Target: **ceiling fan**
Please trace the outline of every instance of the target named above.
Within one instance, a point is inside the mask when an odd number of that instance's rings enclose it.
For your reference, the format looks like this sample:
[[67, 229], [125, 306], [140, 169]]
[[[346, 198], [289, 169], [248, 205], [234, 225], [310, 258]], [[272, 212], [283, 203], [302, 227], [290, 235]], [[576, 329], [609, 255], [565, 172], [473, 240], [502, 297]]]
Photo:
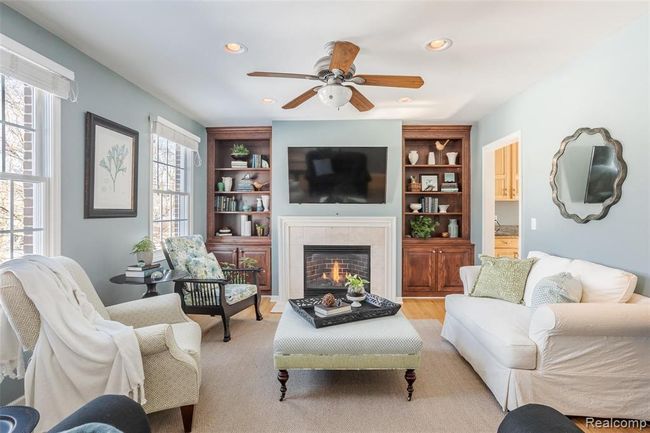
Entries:
[[351, 42], [343, 41], [328, 42], [325, 47], [328, 54], [318, 60], [314, 66], [314, 74], [263, 72], [251, 72], [246, 75], [254, 77], [292, 78], [319, 81], [323, 83], [308, 90], [286, 104], [281, 108], [286, 109], [294, 109], [317, 94], [322, 102], [329, 106], [338, 108], [350, 102], [358, 111], [364, 112], [373, 109], [374, 105], [360, 92], [354, 87], [343, 83], [360, 85], [390, 87], [411, 88], [420, 88], [424, 83], [423, 79], [419, 76], [371, 75], [354, 75], [356, 71], [354, 61], [359, 52], [360, 48]]

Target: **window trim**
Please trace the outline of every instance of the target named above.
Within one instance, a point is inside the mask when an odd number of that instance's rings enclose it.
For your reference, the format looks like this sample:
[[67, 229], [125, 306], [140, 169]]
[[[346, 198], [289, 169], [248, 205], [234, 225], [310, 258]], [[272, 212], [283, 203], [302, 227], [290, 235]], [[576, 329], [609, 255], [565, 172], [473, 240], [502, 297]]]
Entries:
[[[189, 234], [193, 233], [193, 215], [194, 193], [193, 177], [194, 173], [193, 156], [193, 151], [189, 148], [181, 144], [175, 143], [178, 146], [184, 147], [185, 151], [186, 166], [184, 167], [186, 178], [187, 192], [182, 194], [187, 194], [188, 198], [188, 213], [187, 220]], [[153, 188], [153, 168], [155, 164], [153, 150], [154, 140], [158, 134], [150, 130], [149, 161], [149, 224], [149, 237], [153, 239], [153, 217], [154, 211], [153, 196], [155, 192], [160, 191]], [[161, 262], [166, 260], [162, 248], [153, 251], [153, 262]]]

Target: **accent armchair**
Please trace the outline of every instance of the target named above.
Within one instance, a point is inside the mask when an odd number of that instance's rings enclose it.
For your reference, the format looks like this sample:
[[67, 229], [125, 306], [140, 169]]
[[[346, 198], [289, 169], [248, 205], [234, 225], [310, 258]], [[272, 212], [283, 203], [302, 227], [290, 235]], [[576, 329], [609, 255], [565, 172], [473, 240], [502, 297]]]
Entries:
[[[191, 432], [194, 405], [198, 403], [200, 382], [200, 356], [201, 330], [198, 324], [190, 320], [183, 312], [177, 294], [171, 294], [132, 301], [107, 307], [102, 303], [85, 271], [74, 260], [64, 257], [56, 257], [58, 261], [66, 268], [86, 295], [88, 300], [102, 317], [134, 327], [140, 347], [145, 376], [144, 387], [147, 402], [142, 406], [146, 413], [150, 413], [173, 408], [180, 407], [185, 432]], [[19, 280], [10, 271], [0, 275], [0, 302], [24, 350], [33, 350], [39, 336], [40, 328], [40, 316], [37, 308], [27, 296]]]
[[256, 320], [263, 320], [259, 307], [261, 296], [258, 292], [257, 278], [261, 268], [242, 268], [222, 269], [214, 255], [208, 252], [200, 235], [185, 236], [168, 238], [164, 241], [163, 250], [170, 268], [183, 270], [189, 273], [189, 278], [176, 280], [175, 291], [180, 295], [183, 311], [188, 314], [196, 314], [216, 316], [220, 315], [222, 319], [224, 330], [223, 342], [231, 341], [229, 317], [251, 306], [255, 308]]

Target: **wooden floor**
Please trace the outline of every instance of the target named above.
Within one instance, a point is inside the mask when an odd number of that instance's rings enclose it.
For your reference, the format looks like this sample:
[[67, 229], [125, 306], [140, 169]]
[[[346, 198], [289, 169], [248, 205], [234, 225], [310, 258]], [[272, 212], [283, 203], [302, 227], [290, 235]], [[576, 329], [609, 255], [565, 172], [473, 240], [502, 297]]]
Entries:
[[[412, 319], [436, 319], [443, 323], [445, 314], [444, 303], [444, 299], [411, 299], [404, 299], [402, 310], [407, 318]], [[588, 429], [585, 424], [585, 419], [581, 417], [572, 418], [578, 426], [586, 433], [628, 433], [632, 431], [631, 429], [601, 428], [594, 428]], [[263, 315], [275, 314], [270, 311], [274, 304], [266, 297], [261, 300], [261, 311]], [[252, 319], [254, 318], [254, 310], [250, 308], [240, 313], [239, 317], [247, 315]]]

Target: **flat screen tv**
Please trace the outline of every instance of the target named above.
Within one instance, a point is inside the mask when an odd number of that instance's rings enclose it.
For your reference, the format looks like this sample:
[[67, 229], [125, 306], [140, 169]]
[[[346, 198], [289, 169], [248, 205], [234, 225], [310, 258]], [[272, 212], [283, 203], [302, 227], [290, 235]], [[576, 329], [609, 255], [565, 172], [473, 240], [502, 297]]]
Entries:
[[386, 203], [386, 185], [387, 147], [288, 147], [289, 186], [290, 203], [338, 203], [361, 204]]

